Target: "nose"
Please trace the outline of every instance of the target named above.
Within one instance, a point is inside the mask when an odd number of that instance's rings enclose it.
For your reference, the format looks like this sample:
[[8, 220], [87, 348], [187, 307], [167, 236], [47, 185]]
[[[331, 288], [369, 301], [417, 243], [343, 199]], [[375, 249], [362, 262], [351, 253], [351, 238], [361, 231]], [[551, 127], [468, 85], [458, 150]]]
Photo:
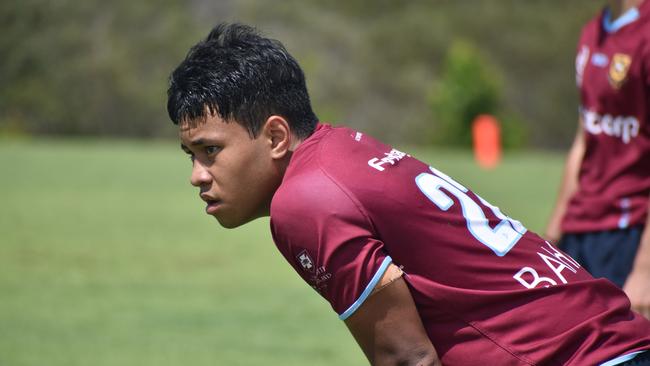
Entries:
[[190, 181], [191, 184], [196, 187], [200, 187], [211, 182], [211, 176], [209, 172], [205, 166], [198, 160], [194, 160], [193, 163]]

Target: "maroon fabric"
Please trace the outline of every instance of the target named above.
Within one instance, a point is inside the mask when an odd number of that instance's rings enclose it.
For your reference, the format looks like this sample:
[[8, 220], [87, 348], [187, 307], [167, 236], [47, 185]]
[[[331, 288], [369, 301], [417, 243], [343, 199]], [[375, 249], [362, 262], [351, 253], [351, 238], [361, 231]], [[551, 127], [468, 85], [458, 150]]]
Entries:
[[594, 365], [639, 349], [650, 349], [650, 323], [629, 311], [629, 302], [622, 291], [606, 280], [593, 278], [574, 261], [452, 179], [416, 159], [351, 129], [319, 125], [318, 130], [295, 151], [280, 187], [274, 196], [271, 207], [271, 230], [277, 247], [298, 273], [326, 299], [337, 313], [342, 314], [356, 302], [387, 256], [401, 266], [426, 330], [444, 365]]
[[578, 55], [576, 59], [577, 82], [580, 90], [581, 104], [580, 110], [586, 142], [586, 152], [579, 173], [579, 191], [571, 198], [561, 229], [568, 233], [593, 232], [645, 224], [650, 193], [650, 1], [645, 1], [639, 10], [640, 18], [612, 33], [605, 32], [602, 25], [602, 15], [595, 18], [584, 27], [578, 46]]

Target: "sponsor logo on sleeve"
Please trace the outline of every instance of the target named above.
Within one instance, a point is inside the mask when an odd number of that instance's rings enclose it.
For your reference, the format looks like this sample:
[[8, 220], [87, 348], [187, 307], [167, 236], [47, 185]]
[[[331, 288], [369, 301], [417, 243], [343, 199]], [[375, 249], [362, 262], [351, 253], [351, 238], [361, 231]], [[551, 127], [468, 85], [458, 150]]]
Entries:
[[315, 271], [315, 265], [313, 260], [307, 251], [308, 250], [302, 250], [296, 257], [297, 260], [299, 265], [301, 266], [303, 270], [307, 272], [312, 273]]
[[392, 166], [396, 164], [397, 162], [401, 160], [406, 156], [411, 156], [407, 154], [399, 151], [393, 148], [390, 152], [384, 154], [385, 156], [381, 158], [373, 158], [368, 161], [368, 165], [373, 168], [379, 171], [384, 171], [385, 169], [384, 165], [388, 164]]
[[632, 61], [630, 56], [625, 54], [617, 53], [613, 55], [609, 70], [608, 77], [610, 83], [615, 89], [619, 89], [625, 81], [627, 77], [631, 62]]
[[318, 292], [322, 294], [325, 292], [328, 286], [328, 281], [332, 278], [332, 274], [323, 266], [317, 266], [316, 262], [312, 258], [306, 249], [302, 249], [295, 257], [296, 260], [301, 269], [306, 273], [304, 277], [310, 286]]

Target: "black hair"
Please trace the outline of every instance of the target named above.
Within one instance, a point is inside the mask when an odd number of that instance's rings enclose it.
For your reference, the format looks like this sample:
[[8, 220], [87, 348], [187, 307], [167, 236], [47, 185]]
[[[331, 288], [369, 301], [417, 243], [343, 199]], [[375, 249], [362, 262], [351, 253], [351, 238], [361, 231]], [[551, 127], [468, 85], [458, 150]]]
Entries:
[[294, 134], [302, 139], [308, 136], [314, 131], [318, 119], [312, 110], [303, 72], [297, 62], [287, 51], [279, 41], [261, 36], [255, 28], [237, 23], [232, 24], [222, 23], [214, 27], [206, 38], [191, 48], [186, 57], [172, 73], [169, 80], [168, 98], [167, 107], [169, 116], [174, 124], [206, 118], [209, 113], [216, 114], [227, 122], [235, 121], [245, 127], [252, 138], [258, 136], [261, 126], [270, 115], [279, 115], [287, 119]]

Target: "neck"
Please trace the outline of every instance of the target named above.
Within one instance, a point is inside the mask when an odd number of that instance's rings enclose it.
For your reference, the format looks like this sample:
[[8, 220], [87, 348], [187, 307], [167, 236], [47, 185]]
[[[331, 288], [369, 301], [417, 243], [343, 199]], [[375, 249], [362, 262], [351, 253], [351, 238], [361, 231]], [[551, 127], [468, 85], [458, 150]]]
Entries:
[[610, 11], [612, 20], [616, 19], [624, 13], [634, 7], [638, 7], [645, 0], [608, 0], [608, 7]]

